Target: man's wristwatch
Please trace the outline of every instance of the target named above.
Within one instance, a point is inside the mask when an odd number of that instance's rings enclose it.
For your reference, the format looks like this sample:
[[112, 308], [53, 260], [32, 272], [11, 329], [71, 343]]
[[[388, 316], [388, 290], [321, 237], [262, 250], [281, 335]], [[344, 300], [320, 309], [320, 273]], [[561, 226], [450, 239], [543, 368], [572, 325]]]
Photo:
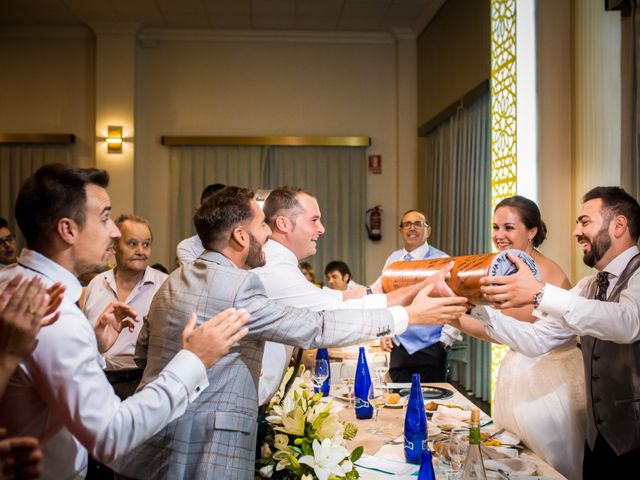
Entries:
[[366, 289], [366, 295], [372, 295], [373, 293], [373, 292], [370, 286], [367, 286]]
[[533, 304], [535, 308], [538, 308], [542, 300], [544, 293], [544, 285], [540, 290], [535, 293], [533, 297]]

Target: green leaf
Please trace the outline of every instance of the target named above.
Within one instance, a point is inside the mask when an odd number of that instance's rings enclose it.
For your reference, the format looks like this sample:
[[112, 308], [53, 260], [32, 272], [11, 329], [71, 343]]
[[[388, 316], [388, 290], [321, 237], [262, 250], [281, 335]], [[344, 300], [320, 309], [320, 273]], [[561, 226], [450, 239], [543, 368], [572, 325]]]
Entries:
[[365, 449], [361, 446], [356, 447], [351, 454], [350, 459], [352, 463], [355, 463], [362, 455]]

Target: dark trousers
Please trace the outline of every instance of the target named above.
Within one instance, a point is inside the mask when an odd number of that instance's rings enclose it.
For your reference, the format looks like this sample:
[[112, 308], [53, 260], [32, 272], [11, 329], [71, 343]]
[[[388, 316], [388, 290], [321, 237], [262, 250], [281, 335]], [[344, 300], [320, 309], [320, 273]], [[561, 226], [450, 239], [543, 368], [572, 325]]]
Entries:
[[615, 453], [604, 438], [598, 434], [592, 451], [585, 442], [585, 452], [583, 466], [583, 480], [624, 479], [638, 478], [640, 467], [640, 447], [619, 456]]
[[447, 375], [447, 353], [440, 343], [440, 341], [411, 355], [407, 351], [402, 345], [394, 345], [393, 349], [390, 356], [390, 366], [389, 373], [393, 382], [402, 383], [409, 383], [412, 379], [412, 374], [419, 373], [421, 378], [421, 382], [445, 382]]
[[[108, 380], [113, 387], [115, 392], [122, 401], [134, 394], [142, 378], [144, 370], [139, 368], [105, 371]], [[93, 457], [89, 456], [89, 461], [86, 480], [114, 480], [114, 473], [110, 468], [94, 459]]]

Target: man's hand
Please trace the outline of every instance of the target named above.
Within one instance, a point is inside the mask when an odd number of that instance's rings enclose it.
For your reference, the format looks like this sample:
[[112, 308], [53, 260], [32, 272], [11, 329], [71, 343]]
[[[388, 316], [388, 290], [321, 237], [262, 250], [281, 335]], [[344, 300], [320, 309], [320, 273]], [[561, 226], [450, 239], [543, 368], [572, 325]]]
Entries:
[[430, 283], [419, 292], [410, 306], [405, 307], [409, 316], [409, 325], [441, 325], [449, 323], [450, 321], [458, 318], [466, 312], [467, 299], [464, 297], [443, 297], [433, 298], [429, 296], [434, 287], [434, 283]]
[[394, 346], [393, 342], [391, 337], [382, 337], [380, 340], [380, 346], [381, 350], [388, 352], [390, 352], [393, 350]]
[[387, 306], [398, 306], [396, 305], [405, 306], [410, 305], [420, 291], [427, 285], [432, 283], [431, 277], [421, 281], [421, 282], [396, 289], [386, 294], [387, 298]]
[[28, 437], [14, 437], [6, 438], [6, 430], [0, 428], [0, 480], [19, 479], [31, 479], [38, 478], [42, 473], [42, 465], [43, 455], [39, 448], [39, 443], [36, 438]]
[[456, 295], [446, 282], [447, 277], [455, 265], [455, 262], [451, 261], [437, 272], [436, 274], [429, 278], [430, 282], [433, 284], [433, 288], [430, 293], [430, 297], [452, 297]]
[[515, 255], [508, 254], [508, 258], [516, 267], [518, 271], [514, 274], [509, 276], [483, 277], [480, 281], [482, 286], [481, 291], [494, 308], [503, 309], [522, 307], [533, 303], [534, 296], [538, 291], [544, 287], [544, 283], [537, 280], [534, 276], [530, 268]]
[[132, 332], [135, 327], [134, 321], [139, 322], [136, 311], [124, 302], [114, 301], [106, 307], [97, 320], [94, 329], [100, 353], [107, 351], [116, 341], [120, 333], [124, 328], [128, 328]]
[[197, 317], [195, 313], [191, 315], [182, 335], [182, 348], [190, 351], [200, 358], [206, 368], [210, 368], [223, 356], [229, 351], [232, 346], [243, 338], [249, 332], [245, 325], [249, 318], [248, 312], [243, 309], [237, 310], [233, 308], [229, 308], [196, 327]]
[[59, 312], [57, 315], [56, 313], [61, 304], [64, 297], [64, 293], [66, 290], [66, 286], [58, 281], [47, 289], [46, 292], [49, 296], [49, 301], [45, 313], [45, 317], [42, 321], [41, 326], [45, 326], [50, 325], [56, 321], [59, 317]]
[[[36, 345], [36, 336], [42, 325], [42, 320], [49, 303], [49, 298], [41, 281], [37, 276], [22, 282], [22, 275], [17, 275], [7, 283], [0, 295], [0, 355], [5, 359], [10, 359], [16, 363], [31, 354]], [[54, 314], [55, 320], [59, 314]]]
[[422, 289], [428, 285], [433, 285], [429, 295], [432, 297], [451, 297], [455, 294], [447, 284], [445, 280], [450, 271], [454, 266], [454, 262], [452, 261], [433, 275], [416, 284], [400, 288], [391, 292], [387, 293], [387, 306], [399, 305], [403, 306], [410, 305], [416, 296]]

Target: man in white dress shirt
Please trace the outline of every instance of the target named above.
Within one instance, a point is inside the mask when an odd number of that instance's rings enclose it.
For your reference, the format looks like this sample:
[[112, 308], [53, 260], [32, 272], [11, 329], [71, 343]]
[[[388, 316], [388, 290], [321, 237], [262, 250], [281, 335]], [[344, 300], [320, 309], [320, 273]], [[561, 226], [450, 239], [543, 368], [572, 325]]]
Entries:
[[[319, 237], [326, 232], [321, 220], [321, 213], [316, 199], [309, 193], [298, 188], [281, 187], [272, 191], [265, 201], [263, 208], [265, 220], [272, 230], [271, 237], [263, 247], [266, 259], [266, 265], [253, 270], [261, 279], [269, 298], [276, 300], [281, 304], [317, 311], [351, 308], [382, 308], [390, 306], [408, 304], [419, 290], [420, 286], [398, 290], [387, 295], [381, 294], [368, 294], [370, 289], [363, 288], [352, 290], [319, 289], [309, 282], [298, 267], [299, 261], [315, 254]], [[293, 349], [288, 346], [266, 341], [259, 387], [259, 403], [264, 404], [277, 390], [287, 366]]]
[[139, 369], [134, 361], [134, 355], [137, 339], [142, 329], [146, 331], [146, 317], [154, 295], [167, 277], [167, 274], [149, 267], [152, 250], [153, 235], [148, 221], [141, 217], [131, 214], [119, 216], [115, 223], [122, 235], [115, 245], [116, 267], [95, 276], [86, 288], [83, 311], [93, 326], [101, 314], [112, 302], [122, 301], [134, 309], [142, 321], [133, 324], [133, 329], [127, 328], [122, 331], [112, 346], [106, 351], [102, 353], [106, 363], [107, 377], [118, 395], [123, 399], [131, 395], [135, 390], [142, 376], [142, 369]]
[[491, 309], [475, 308], [471, 314], [486, 323], [485, 331], [492, 338], [530, 356], [543, 354], [564, 343], [574, 335], [580, 335], [585, 368], [587, 401], [587, 438], [583, 468], [583, 479], [632, 478], [640, 465], [640, 254], [637, 244], [640, 233], [640, 204], [619, 187], [596, 187], [585, 195], [573, 234], [583, 251], [583, 263], [598, 270], [598, 275], [584, 278], [570, 291], [538, 281], [519, 260], [512, 258], [520, 268], [513, 277], [490, 277], [482, 280], [486, 297], [503, 309], [534, 304], [534, 315], [540, 319], [535, 324], [518, 322]]
[[[195, 261], [205, 250], [198, 235], [197, 234], [180, 241], [176, 248], [176, 256], [180, 266]], [[203, 191], [202, 190], [200, 201], [201, 206], [208, 197], [213, 195], [218, 191], [222, 189], [225, 185], [218, 183], [208, 185]]]
[[110, 306], [99, 321], [95, 332], [77, 304], [82, 290], [77, 276], [104, 267], [109, 256], [111, 243], [121, 235], [110, 217], [111, 207], [107, 192], [108, 176], [107, 171], [60, 165], [45, 165], [26, 181], [19, 192], [15, 208], [17, 222], [28, 245], [20, 254], [17, 263], [0, 272], [0, 283], [20, 273], [27, 278], [37, 276], [47, 285], [61, 281], [66, 287], [58, 321], [37, 333], [38, 343], [32, 354], [18, 365], [0, 402], [0, 425], [7, 428], [9, 435], [37, 437], [43, 446], [44, 458], [43, 478], [59, 479], [84, 478], [87, 457], [85, 447], [100, 461], [108, 463], [148, 438], [172, 420], [182, 415], [186, 408], [208, 384], [206, 370], [230, 349], [232, 344], [247, 333], [242, 329], [247, 314], [226, 312], [225, 316], [231, 323], [231, 332], [215, 318], [194, 330], [195, 318], [191, 318], [183, 333], [183, 349], [173, 359], [158, 378], [125, 402], [121, 402], [107, 381], [98, 361], [97, 341], [110, 343], [118, 336], [123, 315], [136, 315], [127, 305]]
[[[395, 338], [385, 338], [381, 340], [381, 346], [386, 350], [391, 352], [389, 374], [394, 382], [410, 382], [413, 373], [419, 373], [423, 382], [446, 382], [447, 370], [447, 352], [455, 341], [462, 339], [459, 331], [450, 326], [423, 326], [411, 328]], [[414, 261], [433, 258], [448, 257], [446, 253], [434, 247], [427, 242], [431, 234], [431, 227], [423, 213], [416, 210], [409, 210], [402, 215], [399, 230], [405, 247], [391, 253], [385, 262], [383, 270], [390, 264], [397, 261]]]

